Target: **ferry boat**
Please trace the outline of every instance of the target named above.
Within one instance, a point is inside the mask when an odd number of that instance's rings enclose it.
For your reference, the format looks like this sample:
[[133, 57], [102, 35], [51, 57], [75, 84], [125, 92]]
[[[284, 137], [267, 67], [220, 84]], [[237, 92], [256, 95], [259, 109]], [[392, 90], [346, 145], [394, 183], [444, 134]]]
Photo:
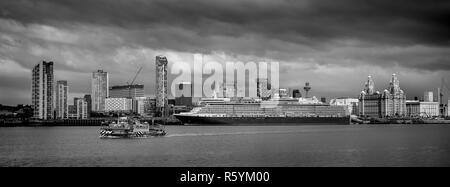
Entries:
[[138, 120], [125, 117], [119, 117], [117, 121], [114, 121], [107, 124], [107, 126], [100, 128], [100, 138], [134, 138], [143, 137], [158, 136], [162, 136], [166, 135], [166, 131], [162, 125], [149, 125], [147, 121], [142, 123]]
[[348, 109], [342, 106], [336, 106], [322, 103], [315, 98], [281, 98], [277, 97], [265, 101], [248, 98], [244, 99], [233, 100], [229, 98], [220, 98], [215, 97], [203, 99], [198, 103], [199, 107], [195, 107], [191, 111], [173, 115], [185, 125], [265, 125], [279, 125], [326, 124], [342, 124], [346, 125], [350, 124], [350, 115]]

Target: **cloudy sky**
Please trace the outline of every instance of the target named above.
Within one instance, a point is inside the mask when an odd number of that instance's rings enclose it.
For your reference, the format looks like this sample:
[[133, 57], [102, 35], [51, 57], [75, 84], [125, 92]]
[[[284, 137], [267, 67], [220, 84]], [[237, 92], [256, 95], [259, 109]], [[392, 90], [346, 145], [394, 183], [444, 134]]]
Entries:
[[427, 90], [435, 91], [440, 87], [442, 78], [450, 79], [450, 1], [380, 0], [367, 1], [363, 0], [225, 0], [91, 0], [87, 1], [67, 0], [0, 0], [0, 104], [31, 104], [31, 68], [41, 60], [55, 61], [55, 78], [69, 80], [71, 96], [80, 96], [90, 92], [90, 78], [92, 70], [101, 69], [110, 72], [110, 85], [123, 84], [129, 81], [140, 66], [144, 67], [136, 82], [145, 84], [147, 95], [154, 95], [154, 61], [156, 55], [166, 55], [170, 63], [179, 61], [193, 63], [193, 53], [203, 52], [208, 59], [224, 62], [232, 60], [249, 61], [280, 61], [280, 83], [282, 87], [297, 88], [310, 81], [313, 95], [328, 97], [357, 96], [369, 74], [375, 77], [376, 90], [384, 90], [387, 86], [392, 73], [398, 73], [401, 86], [409, 98], [420, 96]]

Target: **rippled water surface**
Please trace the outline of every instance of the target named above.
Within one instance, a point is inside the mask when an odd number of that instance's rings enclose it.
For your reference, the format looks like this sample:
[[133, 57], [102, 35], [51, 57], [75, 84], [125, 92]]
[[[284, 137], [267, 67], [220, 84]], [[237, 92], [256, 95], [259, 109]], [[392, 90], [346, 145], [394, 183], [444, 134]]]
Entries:
[[142, 139], [98, 139], [98, 127], [22, 127], [0, 128], [0, 166], [450, 166], [450, 125], [409, 125], [347, 126], [322, 125], [318, 126], [167, 126], [168, 135], [164, 137], [157, 137]]

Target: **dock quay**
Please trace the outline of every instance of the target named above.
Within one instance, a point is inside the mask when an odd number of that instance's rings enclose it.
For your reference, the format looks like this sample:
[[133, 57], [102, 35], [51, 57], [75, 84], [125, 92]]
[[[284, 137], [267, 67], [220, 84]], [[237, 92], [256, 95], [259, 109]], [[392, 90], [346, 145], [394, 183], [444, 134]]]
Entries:
[[[0, 119], [0, 127], [8, 127], [31, 126], [101, 126], [103, 122], [117, 120], [117, 117], [108, 117], [104, 118], [100, 118], [78, 119], [64, 119], [46, 120], [24, 119], [15, 118], [13, 119]], [[141, 117], [141, 121], [145, 121], [151, 124], [155, 123], [165, 125], [183, 125], [180, 121], [173, 118], [149, 117]]]
[[450, 124], [450, 119], [448, 118], [437, 119], [423, 118], [376, 118], [373, 117], [369, 118], [352, 118], [352, 122], [355, 124]]

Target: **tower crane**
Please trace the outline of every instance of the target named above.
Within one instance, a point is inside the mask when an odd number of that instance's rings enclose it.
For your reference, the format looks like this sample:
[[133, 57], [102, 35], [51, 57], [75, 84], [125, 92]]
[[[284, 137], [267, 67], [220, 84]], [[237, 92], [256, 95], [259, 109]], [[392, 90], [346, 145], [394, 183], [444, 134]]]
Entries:
[[141, 66], [138, 70], [131, 82], [132, 83], [129, 83], [127, 82], [128, 87], [129, 91], [129, 98], [132, 98], [131, 89], [138, 75], [141, 71], [143, 67]]

